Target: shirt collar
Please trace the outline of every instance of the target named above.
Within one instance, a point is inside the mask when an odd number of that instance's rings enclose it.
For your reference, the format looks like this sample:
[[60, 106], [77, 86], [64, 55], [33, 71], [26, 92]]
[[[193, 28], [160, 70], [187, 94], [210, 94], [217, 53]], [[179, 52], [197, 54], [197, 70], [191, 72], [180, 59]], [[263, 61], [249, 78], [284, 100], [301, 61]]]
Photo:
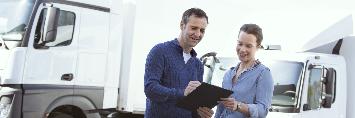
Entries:
[[[258, 59], [256, 60], [255, 61], [252, 67], [247, 69], [245, 72], [255, 69], [257, 66], [261, 64], [261, 63]], [[240, 62], [239, 62], [236, 67], [235, 67], [233, 71], [235, 71], [235, 73], [238, 68], [239, 68]]]
[[[258, 67], [261, 63], [259, 60], [255, 60], [255, 62], [252, 67], [248, 69], [241, 73], [241, 74], [244, 73], [251, 71]], [[235, 66], [232, 70], [231, 76], [230, 74], [231, 77], [229, 78], [232, 80], [235, 75], [236, 77], [237, 71], [238, 67], [239, 69], [240, 62], [239, 62], [236, 67]]]
[[[182, 55], [183, 51], [183, 50], [179, 43], [177, 38], [175, 38], [172, 42], [175, 47], [175, 48], [179, 50], [179, 53], [180, 51]], [[192, 57], [196, 57], [197, 55], [196, 51], [193, 49], [192, 49], [190, 53]]]

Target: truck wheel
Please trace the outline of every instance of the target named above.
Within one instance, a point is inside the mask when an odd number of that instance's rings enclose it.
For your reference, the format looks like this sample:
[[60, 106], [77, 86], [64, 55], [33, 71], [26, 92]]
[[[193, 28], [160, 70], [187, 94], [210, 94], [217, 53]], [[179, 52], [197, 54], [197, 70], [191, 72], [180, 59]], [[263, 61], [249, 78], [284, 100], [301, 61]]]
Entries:
[[63, 113], [53, 113], [49, 116], [47, 117], [49, 118], [75, 118], [73, 116]]

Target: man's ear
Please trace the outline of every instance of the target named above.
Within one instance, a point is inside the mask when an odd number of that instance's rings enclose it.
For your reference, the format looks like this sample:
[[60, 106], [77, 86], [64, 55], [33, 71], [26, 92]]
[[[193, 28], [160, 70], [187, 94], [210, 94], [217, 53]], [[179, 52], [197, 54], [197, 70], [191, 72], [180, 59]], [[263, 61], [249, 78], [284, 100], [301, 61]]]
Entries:
[[182, 20], [180, 23], [180, 29], [183, 30], [184, 24]]

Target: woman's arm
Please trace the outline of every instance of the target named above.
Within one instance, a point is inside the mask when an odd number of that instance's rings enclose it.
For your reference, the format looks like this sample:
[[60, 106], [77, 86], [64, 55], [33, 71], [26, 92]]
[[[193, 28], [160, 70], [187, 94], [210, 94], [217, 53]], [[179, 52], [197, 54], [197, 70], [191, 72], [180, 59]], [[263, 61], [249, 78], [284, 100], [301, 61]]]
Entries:
[[[261, 72], [261, 76], [257, 79], [256, 88], [256, 96], [254, 104], [243, 104], [242, 102], [242, 106], [241, 111], [248, 111], [250, 116], [250, 117], [254, 118], [263, 117], [267, 116], [268, 110], [271, 106], [271, 104], [273, 93], [273, 81], [270, 70], [267, 68]], [[244, 107], [246, 108], [243, 108]]]
[[221, 103], [217, 105], [217, 109], [215, 114], [215, 118], [220, 118], [221, 114], [224, 110], [224, 108], [223, 103], [222, 105]]

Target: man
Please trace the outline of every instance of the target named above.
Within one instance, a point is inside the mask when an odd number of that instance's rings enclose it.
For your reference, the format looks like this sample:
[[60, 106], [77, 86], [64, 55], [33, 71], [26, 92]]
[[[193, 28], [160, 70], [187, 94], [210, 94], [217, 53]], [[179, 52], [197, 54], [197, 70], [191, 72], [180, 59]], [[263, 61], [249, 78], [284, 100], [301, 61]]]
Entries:
[[203, 79], [203, 65], [196, 56], [197, 54], [193, 48], [202, 40], [208, 23], [208, 18], [205, 12], [198, 8], [192, 8], [185, 11], [183, 14], [180, 26], [181, 31], [179, 37], [173, 40], [163, 43], [161, 43], [153, 47], [149, 53], [146, 60], [144, 82], [146, 98], [146, 107], [145, 118], [193, 118], [197, 117], [208, 118], [212, 116], [213, 112], [212, 110], [206, 107], [201, 107], [196, 111], [193, 112], [177, 107], [176, 102], [196, 89], [201, 83]]

